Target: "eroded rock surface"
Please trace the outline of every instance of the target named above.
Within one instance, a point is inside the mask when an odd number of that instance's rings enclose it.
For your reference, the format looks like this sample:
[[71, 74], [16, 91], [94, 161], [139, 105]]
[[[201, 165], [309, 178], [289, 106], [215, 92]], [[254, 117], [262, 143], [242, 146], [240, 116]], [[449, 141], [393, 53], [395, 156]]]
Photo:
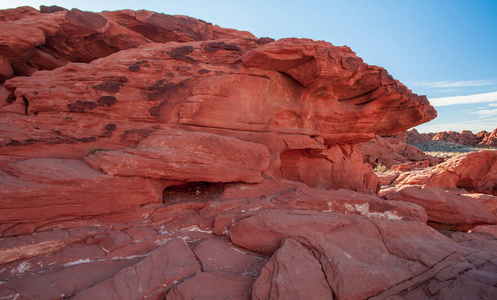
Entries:
[[[370, 164], [364, 163], [357, 143], [367, 141], [376, 135], [397, 133], [432, 119], [437, 115], [424, 96], [417, 96], [379, 67], [367, 65], [348, 48], [306, 39], [283, 39], [257, 38], [249, 33], [219, 27], [194, 18], [130, 10], [96, 13], [45, 5], [38, 10], [26, 7], [0, 12], [0, 119], [0, 299], [70, 298], [75, 299], [322, 299], [453, 298], [462, 296], [495, 299], [497, 262], [495, 226], [481, 224], [495, 224], [495, 199], [488, 195], [459, 195], [441, 202], [439, 211], [421, 201], [406, 202], [396, 184], [414, 174], [402, 171], [378, 179]], [[493, 162], [485, 169], [480, 161], [493, 161], [493, 153], [483, 153], [484, 158], [469, 157], [445, 164], [423, 183], [448, 183], [444, 188], [461, 188], [486, 193], [492, 190], [495, 178]], [[472, 233], [436, 231], [425, 223], [448, 222], [474, 227]], [[389, 194], [383, 198], [376, 196], [378, 184], [393, 184]]]
[[463, 189], [473, 192], [497, 195], [497, 151], [493, 150], [484, 150], [457, 156], [442, 163], [437, 166], [418, 171], [406, 172], [396, 179], [396, 184], [403, 185], [420, 185], [438, 187], [449, 189]]
[[436, 141], [440, 141], [454, 143], [463, 145], [467, 146], [489, 148], [487, 147], [495, 148], [497, 145], [497, 129], [491, 132], [488, 132], [484, 130], [479, 132], [475, 134], [470, 131], [466, 130], [462, 131], [463, 132], [446, 131], [435, 133], [424, 133], [420, 134], [414, 129], [408, 131], [408, 143], [413, 145], [423, 143], [431, 140]]
[[425, 161], [428, 161], [428, 165], [432, 166], [437, 164], [441, 161], [437, 158], [426, 154], [419, 149], [411, 145], [406, 142], [406, 134], [404, 132], [393, 135], [377, 136], [373, 140], [358, 144], [359, 149], [361, 152], [363, 160], [371, 165], [373, 168], [379, 165], [384, 166], [388, 169], [400, 165]]

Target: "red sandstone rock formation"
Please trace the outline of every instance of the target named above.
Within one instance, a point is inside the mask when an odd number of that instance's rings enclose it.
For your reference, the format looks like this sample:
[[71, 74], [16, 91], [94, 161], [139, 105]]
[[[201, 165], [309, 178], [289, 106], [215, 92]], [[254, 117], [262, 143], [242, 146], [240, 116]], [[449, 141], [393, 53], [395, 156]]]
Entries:
[[411, 145], [406, 142], [406, 134], [403, 133], [393, 135], [377, 136], [371, 140], [357, 145], [360, 150], [362, 155], [363, 161], [369, 163], [373, 168], [377, 165], [382, 165], [390, 169], [392, 167], [397, 165], [427, 161], [429, 165], [435, 165], [439, 163], [439, 159], [435, 157], [425, 154], [419, 149]]
[[[450, 224], [451, 228], [467, 230], [479, 224], [494, 224], [496, 219], [495, 208], [495, 198], [489, 195], [497, 195], [497, 151], [486, 150], [456, 156], [434, 167], [400, 173], [399, 172], [386, 175], [379, 180], [384, 186], [379, 194], [387, 199], [406, 201], [423, 206], [427, 212], [429, 222], [439, 224]], [[466, 194], [468, 192], [489, 194], [487, 196]]]
[[461, 133], [452, 131], [447, 131], [436, 133], [426, 133], [420, 134], [414, 129], [408, 131], [407, 143], [414, 145], [432, 140], [455, 143], [467, 146], [478, 147], [497, 147], [497, 129], [490, 133], [486, 131], [482, 131], [474, 134], [470, 131], [462, 131]]
[[[348, 48], [304, 39], [258, 39], [249, 33], [219, 27], [190, 17], [172, 16], [145, 11], [124, 11], [96, 13], [42, 6], [41, 11], [28, 8], [0, 11], [0, 35], [5, 45], [0, 50], [0, 154], [0, 299], [42, 299], [46, 298], [173, 299], [213, 298], [248, 299], [288, 298], [319, 299], [453, 298], [462, 296], [496, 298], [493, 272], [497, 267], [497, 248], [488, 246], [497, 241], [496, 227], [475, 227], [473, 233], [457, 233], [453, 241], [428, 226], [426, 222], [456, 222], [459, 229], [495, 223], [495, 199], [488, 195], [456, 196], [430, 187], [425, 190], [446, 195], [438, 210], [430, 210], [422, 200], [400, 201], [401, 189], [382, 198], [375, 195], [378, 180], [370, 165], [363, 162], [357, 144], [380, 134], [391, 134], [431, 120], [437, 114], [424, 97], [415, 95], [381, 68], [367, 65]], [[460, 180], [442, 178], [434, 182], [454, 183], [456, 187], [476, 185], [475, 191], [488, 192], [496, 176], [473, 162], [460, 162], [451, 167]]]
[[419, 185], [441, 187], [447, 189], [465, 189], [472, 192], [483, 193], [497, 195], [497, 151], [493, 150], [484, 150], [457, 156], [444, 162], [434, 167], [422, 170], [403, 173], [396, 181], [402, 185], [410, 185], [414, 184]]
[[478, 137], [482, 136], [482, 141], [478, 144], [482, 146], [497, 147], [497, 128], [492, 132], [490, 133], [486, 132], [482, 132], [478, 133]]
[[416, 129], [412, 129], [407, 131], [406, 140], [407, 143], [411, 145], [419, 144], [430, 140], [433, 138], [434, 134], [420, 134]]

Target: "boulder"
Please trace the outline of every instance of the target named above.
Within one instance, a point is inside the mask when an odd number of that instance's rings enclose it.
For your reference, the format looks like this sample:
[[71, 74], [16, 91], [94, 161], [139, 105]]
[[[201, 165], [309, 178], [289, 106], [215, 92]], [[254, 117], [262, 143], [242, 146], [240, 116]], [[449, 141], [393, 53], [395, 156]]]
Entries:
[[407, 143], [405, 137], [401, 135], [389, 135], [387, 136], [376, 136], [373, 140], [358, 144], [358, 146], [361, 152], [364, 162], [369, 163], [374, 168], [380, 165], [382, 165], [389, 169], [396, 165], [398, 165], [428, 161], [431, 166], [435, 165], [439, 163], [439, 159], [435, 157], [425, 154], [419, 149]]
[[419, 134], [415, 129], [411, 129], [413, 130], [408, 131], [408, 138], [407, 143], [414, 145], [424, 143], [432, 140], [435, 141], [449, 142], [472, 147], [480, 147], [487, 148], [491, 147], [495, 148], [497, 145], [496, 140], [497, 142], [497, 129], [492, 132], [488, 132], [484, 130], [474, 134], [470, 131], [464, 130], [461, 132], [450, 131], [446, 131], [435, 133], [427, 133]]
[[296, 209], [326, 212], [337, 212], [355, 214], [373, 218], [415, 221], [425, 223], [427, 219], [426, 212], [420, 206], [409, 203], [387, 201], [372, 195], [363, 194], [343, 189], [337, 190], [322, 190], [308, 187], [300, 183], [283, 180], [267, 180], [255, 185], [230, 184], [226, 186], [222, 194], [214, 201], [205, 205], [199, 212], [202, 217], [206, 219], [215, 218], [214, 232], [221, 235], [236, 220], [252, 215], [258, 211], [278, 209]]
[[[469, 262], [471, 250], [461, 246], [423, 224], [415, 222], [373, 219], [351, 215], [293, 210], [289, 211], [280, 210], [259, 213], [239, 221], [230, 228], [230, 236], [234, 244], [270, 255], [277, 252], [285, 244], [285, 239], [290, 238], [299, 242], [308, 249], [321, 265], [321, 275], [314, 267], [302, 273], [293, 273], [287, 275], [289, 282], [295, 282], [293, 278], [300, 278], [304, 283], [312, 277], [314, 285], [320, 283], [324, 276], [334, 296], [339, 299], [385, 299], [408, 293], [414, 288], [421, 286], [421, 293], [417, 296], [425, 298], [432, 295], [422, 289], [441, 281], [447, 284], [437, 289], [452, 296], [450, 283], [457, 284], [460, 295], [471, 295], [472, 291], [463, 292], [464, 287], [474, 287], [463, 280], [469, 270], [478, 269]], [[267, 277], [262, 277], [256, 286], [263, 295], [268, 295], [267, 290], [263, 283], [267, 281]], [[477, 290], [493, 289], [491, 283], [480, 284]], [[486, 260], [472, 260], [478, 265], [483, 266]], [[273, 261], [282, 256], [276, 254]], [[273, 277], [273, 282], [281, 279]], [[285, 285], [279, 289], [284, 292]], [[489, 263], [495, 268], [495, 263]]]
[[165, 294], [165, 290], [171, 288], [176, 282], [181, 281], [194, 275], [200, 271], [200, 266], [193, 253], [184, 241], [177, 239], [170, 241], [150, 255], [135, 265], [125, 268], [111, 278], [107, 280], [76, 293], [73, 299], [82, 299], [99, 298], [103, 297], [107, 299], [158, 299]]
[[470, 193], [466, 194], [462, 194], [462, 196], [470, 197], [482, 204], [486, 207], [493, 213], [497, 216], [497, 196], [490, 195], [486, 194], [474, 193]]
[[475, 152], [459, 155], [448, 160], [434, 167], [418, 171], [405, 172], [398, 177], [394, 183], [396, 185], [419, 185], [444, 188], [445, 189], [463, 189], [473, 192], [497, 195], [497, 151], [493, 150], [483, 150]]
[[479, 145], [485, 147], [497, 147], [497, 128], [492, 132], [490, 133], [486, 132], [482, 134], [479, 133], [478, 135], [481, 136], [482, 139]]
[[[406, 122], [405, 127], [434, 118], [435, 112], [424, 98], [413, 94], [397, 81], [390, 79], [385, 70], [366, 65], [348, 49], [308, 40], [281, 40], [274, 46], [278, 49], [288, 47], [297, 53], [301, 47], [310, 48], [310, 55], [324, 67], [337, 70], [316, 79], [321, 85], [304, 87], [294, 79], [275, 70], [270, 70], [264, 65], [256, 68], [257, 62], [249, 53], [269, 45], [253, 39], [233, 39], [216, 42], [150, 43], [137, 50], [124, 50], [88, 64], [71, 63], [51, 71], [38, 72], [29, 77], [16, 77], [5, 82], [13, 103], [24, 103], [27, 115], [6, 117], [6, 130], [1, 134], [4, 147], [0, 151], [7, 163], [11, 161], [29, 157], [58, 157], [79, 159], [91, 152], [99, 150], [119, 150], [107, 153], [100, 151], [94, 156], [117, 161], [131, 157], [130, 152], [135, 153], [132, 159], [154, 164], [160, 161], [143, 159], [143, 155], [153, 158], [156, 154], [140, 149], [125, 149], [135, 146], [150, 134], [172, 130], [199, 131], [265, 144], [270, 150], [270, 163], [266, 175], [298, 180], [315, 187], [336, 189], [347, 188], [370, 193], [376, 191], [376, 177], [369, 166], [363, 164], [356, 146], [347, 144], [371, 138], [374, 132], [390, 132], [400, 130], [398, 122]], [[368, 90], [380, 85], [369, 96], [357, 95], [357, 101], [351, 101], [357, 91], [341, 81], [354, 74], [357, 85], [368, 83], [360, 89]], [[397, 122], [386, 124], [383, 116], [395, 101], [402, 103], [409, 118], [392, 113]], [[342, 55], [355, 64], [345, 64], [350, 71], [322, 53], [332, 48], [337, 57]], [[270, 137], [288, 144], [272, 151]], [[227, 181], [238, 180], [258, 181], [252, 176], [244, 179], [234, 173]], [[362, 111], [376, 110], [376, 114], [361, 115]], [[287, 71], [297, 77], [298, 68]], [[336, 99], [336, 92], [344, 99]], [[129, 175], [135, 171], [121, 171]], [[44, 123], [39, 127], [32, 124]], [[22, 134], [16, 134], [22, 128]], [[242, 59], [243, 64], [236, 64]]]
[[155, 179], [164, 179], [194, 182], [244, 182], [253, 183], [262, 181], [261, 175], [268, 165], [269, 161], [269, 151], [264, 145], [241, 141], [236, 139], [207, 133], [182, 131], [156, 131], [143, 140], [134, 148], [115, 151], [99, 151], [85, 158], [85, 161], [95, 168], [100, 169], [107, 174], [115, 176], [137, 176]]
[[311, 251], [297, 241], [290, 239], [285, 239], [281, 246], [275, 253], [267, 264], [263, 268], [260, 276], [254, 284], [251, 298], [259, 300], [266, 299], [333, 299], [333, 295], [321, 268], [321, 264]]
[[487, 224], [497, 224], [497, 217], [484, 205], [470, 197], [453, 193], [439, 188], [429, 187], [424, 187], [413, 185], [402, 186], [393, 192], [388, 193], [383, 197], [389, 200], [404, 201], [414, 203], [421, 206], [425, 209], [428, 216], [428, 221], [433, 225], [444, 227], [452, 230], [468, 230], [478, 225]]
[[0, 220], [4, 223], [14, 223], [55, 219], [65, 217], [79, 217], [121, 212], [135, 208], [145, 204], [162, 202], [162, 192], [165, 186], [163, 182], [141, 177], [122, 177], [110, 176], [93, 169], [82, 161], [60, 159], [40, 158], [11, 163], [0, 171], [0, 196], [2, 200], [0, 204]]
[[354, 190], [365, 193], [375, 193], [377, 186], [377, 178], [373, 171], [372, 167], [367, 164], [363, 163], [360, 152], [356, 145], [335, 145], [326, 150], [317, 152], [312, 150], [292, 150], [281, 153], [280, 158], [281, 164], [280, 168], [281, 172], [281, 177], [290, 180], [303, 182], [310, 186], [325, 189], [338, 189], [342, 188], [347, 189]]

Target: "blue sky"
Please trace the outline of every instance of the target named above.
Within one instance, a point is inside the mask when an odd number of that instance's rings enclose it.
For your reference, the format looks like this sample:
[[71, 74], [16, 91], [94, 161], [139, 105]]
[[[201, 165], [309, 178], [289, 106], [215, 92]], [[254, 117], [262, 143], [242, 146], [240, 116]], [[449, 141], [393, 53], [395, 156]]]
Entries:
[[497, 0], [402, 0], [364, 0], [280, 1], [194, 0], [170, 1], [88, 0], [84, 1], [58, 0], [46, 1], [0, 0], [0, 9], [25, 5], [37, 7], [42, 4], [96, 11], [126, 9], [144, 9], [171, 14], [189, 15], [225, 27], [249, 31], [260, 37], [268, 36], [277, 39], [287, 37], [309, 38], [328, 41], [335, 45], [347, 45], [369, 64], [381, 66], [416, 93], [426, 95], [439, 112], [439, 118], [418, 127], [421, 132], [452, 130], [490, 131], [497, 128]]

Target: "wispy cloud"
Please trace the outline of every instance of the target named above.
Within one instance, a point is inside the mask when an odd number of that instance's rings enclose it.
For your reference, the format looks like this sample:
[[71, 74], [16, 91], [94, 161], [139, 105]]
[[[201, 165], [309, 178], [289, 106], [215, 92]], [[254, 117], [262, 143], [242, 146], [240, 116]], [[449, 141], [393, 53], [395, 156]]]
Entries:
[[492, 103], [488, 104], [489, 106], [493, 107], [497, 107], [497, 103]]
[[421, 81], [415, 82], [412, 84], [419, 86], [434, 88], [454, 88], [477, 87], [488, 86], [492, 85], [497, 84], [497, 80], [493, 79], [489, 80], [479, 80], [457, 81], [437, 81], [431, 82]]
[[427, 123], [429, 124], [424, 124], [415, 128], [422, 133], [436, 132], [449, 131], [453, 131], [460, 132], [464, 130], [469, 130], [476, 134], [477, 133], [483, 130], [489, 131], [493, 131], [496, 127], [497, 122], [497, 118], [490, 118], [492, 119], [479, 120], [464, 122], [455, 123], [433, 124]]
[[[430, 103], [434, 106], [445, 106], [457, 104], [468, 104], [475, 103], [492, 102], [496, 102], [497, 106], [497, 91], [488, 93], [478, 94], [463, 96], [444, 97], [438, 98], [429, 98]], [[493, 105], [493, 103], [489, 105]]]
[[471, 114], [475, 114], [479, 116], [477, 117], [481, 119], [486, 118], [493, 117], [497, 117], [497, 109], [480, 109], [482, 110], [472, 111], [474, 112], [468, 112]]

